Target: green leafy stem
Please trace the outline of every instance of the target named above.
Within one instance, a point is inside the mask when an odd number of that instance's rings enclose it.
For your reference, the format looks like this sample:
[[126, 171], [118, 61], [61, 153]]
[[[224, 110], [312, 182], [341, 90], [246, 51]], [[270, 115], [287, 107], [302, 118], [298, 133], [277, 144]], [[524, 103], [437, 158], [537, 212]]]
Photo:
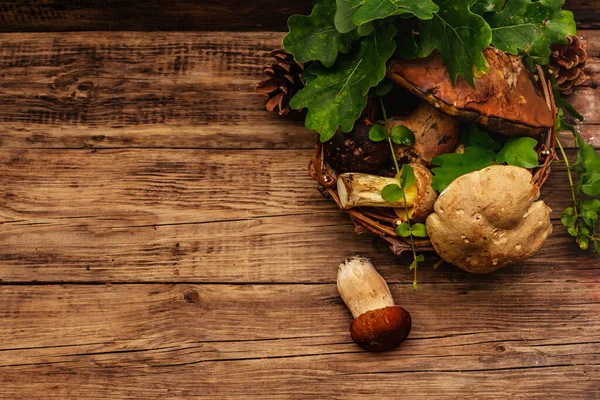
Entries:
[[391, 184], [384, 187], [381, 194], [384, 200], [391, 203], [403, 200], [405, 216], [406, 222], [399, 224], [396, 228], [396, 233], [402, 237], [409, 238], [413, 257], [413, 261], [410, 265], [410, 270], [414, 270], [413, 281], [413, 288], [417, 289], [417, 271], [418, 263], [424, 261], [424, 256], [421, 254], [417, 254], [414, 237], [428, 237], [425, 225], [421, 223], [410, 224], [410, 215], [406, 197], [405, 189], [415, 185], [415, 177], [413, 168], [408, 164], [404, 164], [401, 168], [398, 162], [393, 144], [410, 146], [414, 145], [415, 141], [414, 133], [404, 126], [400, 125], [395, 127], [390, 131], [386, 110], [382, 98], [379, 97], [385, 125], [383, 126], [377, 124], [373, 125], [369, 133], [369, 137], [372, 141], [379, 142], [386, 139], [389, 145], [397, 174], [398, 180], [398, 184]]

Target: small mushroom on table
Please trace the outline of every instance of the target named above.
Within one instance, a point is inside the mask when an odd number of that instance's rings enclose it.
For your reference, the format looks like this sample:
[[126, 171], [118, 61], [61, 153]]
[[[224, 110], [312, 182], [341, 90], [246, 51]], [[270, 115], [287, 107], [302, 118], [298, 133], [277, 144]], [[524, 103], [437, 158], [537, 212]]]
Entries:
[[377, 352], [390, 350], [396, 347], [408, 337], [412, 324], [410, 313], [400, 306], [396, 306], [387, 284], [368, 259], [363, 257], [355, 256], [348, 259], [339, 266], [337, 280], [337, 290], [354, 318], [350, 326], [351, 338], [364, 349]]
[[550, 209], [543, 201], [536, 201], [539, 196], [539, 187], [532, 183], [532, 175], [528, 170], [519, 167], [503, 165], [495, 165], [462, 176], [453, 181], [440, 195], [434, 206], [435, 212], [426, 219], [427, 231], [434, 249], [442, 259], [471, 273], [489, 273], [505, 265], [517, 263], [536, 254], [542, 248], [551, 232]]
[[493, 48], [487, 48], [483, 52], [489, 67], [489, 72], [475, 79], [475, 88], [470, 87], [467, 82], [459, 78], [454, 86], [451, 80], [448, 71], [439, 53], [435, 52], [428, 57], [411, 60], [393, 60], [388, 63], [388, 77], [396, 82], [444, 113], [455, 116], [463, 122], [476, 122], [488, 129], [505, 135], [535, 135], [543, 133], [553, 126], [554, 119], [534, 78], [520, 56], [514, 56]]

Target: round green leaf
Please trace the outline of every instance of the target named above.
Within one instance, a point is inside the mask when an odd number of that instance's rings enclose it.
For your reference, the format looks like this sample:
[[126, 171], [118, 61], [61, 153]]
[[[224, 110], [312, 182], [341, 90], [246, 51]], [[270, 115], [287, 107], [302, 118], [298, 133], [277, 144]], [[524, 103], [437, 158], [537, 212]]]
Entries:
[[403, 192], [399, 186], [395, 184], [389, 184], [391, 185], [386, 185], [383, 189], [381, 193], [382, 198], [386, 201], [392, 203], [400, 201], [404, 197], [404, 193]]
[[411, 229], [409, 224], [407, 223], [402, 223], [396, 227], [396, 232], [399, 236], [404, 237], [409, 237], [411, 234]]
[[413, 132], [407, 127], [402, 125], [398, 125], [392, 129], [391, 137], [393, 142], [399, 145], [413, 146], [415, 142], [415, 137]]
[[384, 127], [380, 125], [376, 124], [374, 125], [373, 125], [369, 131], [369, 138], [371, 141], [378, 142], [385, 140], [387, 137], [387, 133]]
[[420, 223], [416, 223], [412, 225], [411, 230], [413, 236], [417, 237], [421, 237], [423, 238], [428, 236], [427, 232], [426, 227], [424, 224]]
[[402, 188], [407, 188], [413, 186], [415, 179], [414, 171], [412, 167], [408, 164], [404, 164], [402, 167], [400, 179], [400, 183]]

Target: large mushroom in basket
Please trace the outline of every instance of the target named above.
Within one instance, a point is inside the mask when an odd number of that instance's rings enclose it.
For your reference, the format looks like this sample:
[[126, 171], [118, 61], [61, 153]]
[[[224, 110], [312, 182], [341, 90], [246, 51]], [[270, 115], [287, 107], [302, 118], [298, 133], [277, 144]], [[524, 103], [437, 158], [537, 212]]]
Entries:
[[554, 123], [552, 114], [534, 78], [519, 56], [514, 56], [492, 48], [487, 48], [483, 52], [489, 67], [489, 72], [475, 80], [475, 88], [470, 87], [467, 82], [460, 79], [453, 85], [446, 67], [439, 53], [433, 53], [429, 57], [412, 60], [392, 60], [388, 65], [388, 77], [426, 101], [429, 105], [446, 114], [454, 116], [462, 122], [475, 122], [492, 131], [507, 135], [538, 135], [552, 127]]

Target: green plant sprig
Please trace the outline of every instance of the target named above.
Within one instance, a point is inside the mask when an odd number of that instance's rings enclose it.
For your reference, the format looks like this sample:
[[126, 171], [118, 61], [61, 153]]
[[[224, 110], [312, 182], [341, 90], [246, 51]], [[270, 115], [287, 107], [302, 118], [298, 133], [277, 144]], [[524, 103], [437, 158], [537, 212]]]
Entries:
[[396, 156], [393, 144], [413, 146], [415, 142], [414, 133], [404, 126], [396, 126], [390, 131], [386, 110], [381, 96], [379, 98], [384, 119], [385, 126], [374, 124], [369, 133], [370, 140], [377, 142], [387, 140], [390, 148], [395, 168], [398, 178], [398, 184], [391, 184], [384, 187], [381, 194], [383, 199], [388, 202], [395, 202], [401, 199], [403, 200], [404, 209], [406, 221], [396, 227], [396, 233], [402, 237], [408, 237], [410, 241], [413, 258], [413, 260], [408, 269], [413, 270], [413, 289], [417, 289], [417, 273], [418, 263], [424, 261], [424, 256], [421, 254], [417, 254], [414, 237], [428, 237], [425, 225], [421, 223], [411, 224], [409, 210], [406, 197], [405, 189], [415, 184], [415, 180], [414, 171], [410, 164], [404, 164], [401, 168]]
[[[557, 144], [567, 172], [573, 205], [565, 209], [561, 215], [561, 222], [566, 228], [569, 234], [574, 237], [582, 250], [587, 250], [591, 242], [596, 252], [600, 254], [600, 236], [597, 229], [600, 213], [600, 158], [593, 146], [585, 142], [575, 127], [566, 121], [565, 112], [582, 121], [584, 117], [576, 111], [574, 107], [561, 96], [555, 78], [550, 74], [553, 87], [553, 92], [558, 111], [556, 118], [556, 127], [558, 131], [570, 131], [574, 137], [578, 148], [576, 162], [572, 165], [561, 142], [557, 137]], [[573, 177], [577, 174], [577, 180]]]

